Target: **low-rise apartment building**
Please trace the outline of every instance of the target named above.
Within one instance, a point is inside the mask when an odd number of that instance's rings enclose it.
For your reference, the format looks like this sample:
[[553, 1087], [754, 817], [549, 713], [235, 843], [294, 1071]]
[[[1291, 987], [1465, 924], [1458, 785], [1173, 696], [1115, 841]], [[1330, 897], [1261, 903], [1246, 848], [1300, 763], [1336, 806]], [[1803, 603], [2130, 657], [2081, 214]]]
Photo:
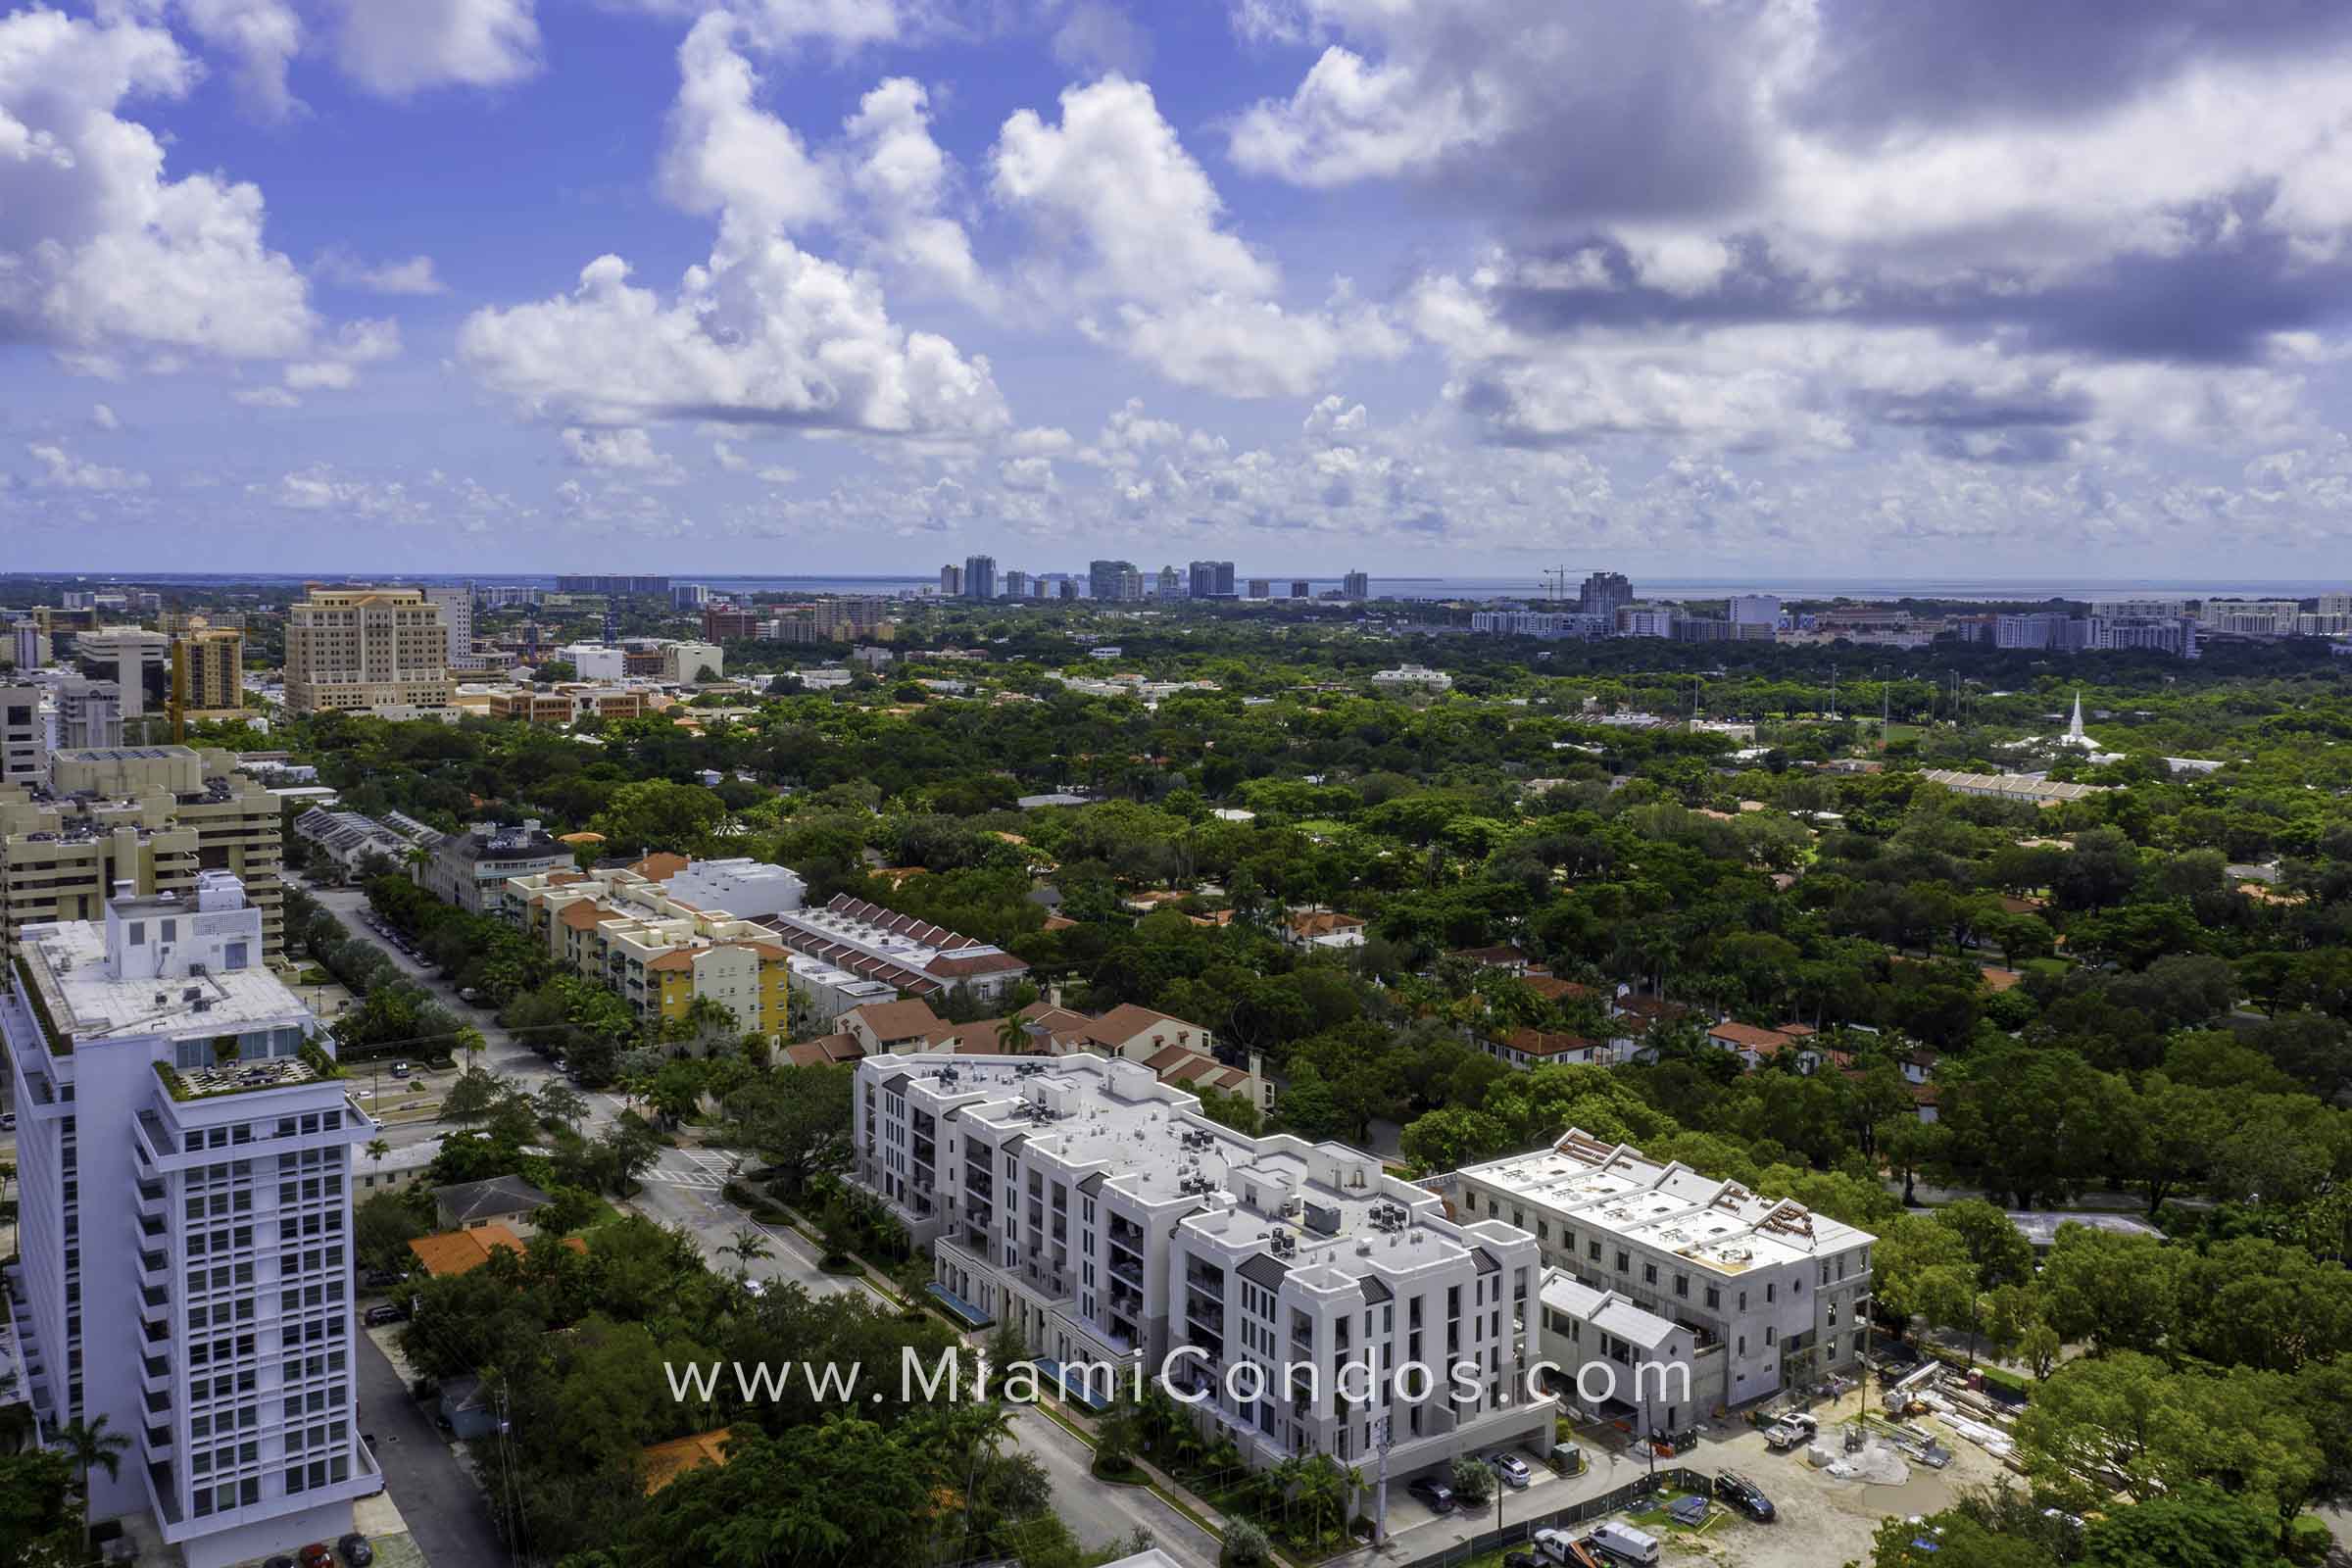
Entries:
[[355, 1416], [351, 1282], [351, 1150], [378, 1129], [342, 1092], [327, 1039], [302, 1004], [263, 964], [263, 916], [231, 875], [207, 871], [186, 896], [122, 894], [104, 905], [101, 919], [32, 926], [0, 992], [0, 1028], [10, 1065], [22, 1214], [18, 1260], [6, 1270], [5, 1305], [41, 1435], [50, 1439], [76, 1420], [129, 1440], [118, 1471], [94, 1466], [87, 1480], [93, 1521], [146, 1512], [186, 1568], [221, 1568], [338, 1537], [352, 1528], [353, 1501], [383, 1487]]
[[1875, 1237], [1786, 1200], [1776, 1200], [1572, 1128], [1550, 1149], [1462, 1169], [1436, 1181], [1461, 1215], [1483, 1215], [1532, 1232], [1546, 1266], [1564, 1270], [1591, 1290], [1608, 1292], [1691, 1331], [1692, 1398], [1700, 1411], [1743, 1404], [1852, 1367], [1863, 1351]]
[[1386, 1424], [1391, 1479], [1448, 1464], [1458, 1454], [1549, 1442], [1554, 1403], [1528, 1395], [1524, 1375], [1540, 1264], [1533, 1237], [1493, 1219], [1449, 1218], [1437, 1196], [1387, 1174], [1374, 1154], [1287, 1135], [1248, 1138], [1200, 1115], [1197, 1097], [1159, 1081], [1146, 1063], [1082, 1054], [1046, 1061], [1017, 1057], [890, 1053], [858, 1064], [854, 1176], [935, 1250], [938, 1284], [976, 1319], [1009, 1322], [1038, 1352], [1069, 1367], [1103, 1366], [1169, 1379], [1205, 1430], [1231, 1437], [1253, 1466], [1314, 1452], [1353, 1465], [1373, 1456]]
[[498, 909], [545, 944], [552, 958], [617, 991], [639, 1016], [654, 1019], [684, 1018], [699, 996], [728, 1007], [742, 1031], [779, 1040], [791, 1031], [790, 954], [767, 927], [722, 908], [695, 906], [669, 897], [669, 884], [690, 866], [681, 857], [656, 855], [627, 867], [597, 867], [588, 873], [559, 869], [509, 879]]
[[497, 913], [504, 907], [506, 883], [518, 876], [543, 875], [573, 863], [570, 849], [547, 833], [537, 819], [528, 819], [518, 826], [488, 823], [472, 824], [468, 831], [444, 836], [433, 846], [430, 857], [416, 867], [416, 882], [438, 898], [474, 913]]

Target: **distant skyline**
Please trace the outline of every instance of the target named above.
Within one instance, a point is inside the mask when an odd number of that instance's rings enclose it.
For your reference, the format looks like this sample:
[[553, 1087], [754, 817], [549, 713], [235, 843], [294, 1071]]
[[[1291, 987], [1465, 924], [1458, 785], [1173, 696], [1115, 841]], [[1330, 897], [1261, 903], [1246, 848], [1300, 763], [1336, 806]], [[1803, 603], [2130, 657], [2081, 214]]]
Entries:
[[923, 573], [982, 552], [1009, 569], [1065, 570], [1089, 559], [1330, 562], [1317, 574], [1501, 576], [1607, 567], [1653, 579], [2297, 578], [2342, 557], [2352, 506], [2351, 6], [1957, 6], [1925, 0], [72, 0], [44, 10], [0, 4], [0, 564], [33, 570], [635, 571]]

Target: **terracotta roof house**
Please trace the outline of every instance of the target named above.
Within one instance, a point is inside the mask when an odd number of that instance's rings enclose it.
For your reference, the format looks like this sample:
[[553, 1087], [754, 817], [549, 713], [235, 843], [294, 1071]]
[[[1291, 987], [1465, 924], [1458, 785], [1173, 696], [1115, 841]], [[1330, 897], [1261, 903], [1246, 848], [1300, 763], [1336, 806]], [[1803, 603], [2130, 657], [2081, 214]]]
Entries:
[[876, 1054], [898, 1049], [910, 1049], [942, 1027], [944, 1023], [923, 1001], [899, 1001], [866, 1004], [843, 1013], [839, 1021], [844, 1031], [856, 1038], [865, 1054]]
[[1311, 910], [1292, 914], [1285, 924], [1285, 941], [1295, 947], [1312, 947], [1324, 938], [1360, 936], [1367, 924], [1362, 917], [1335, 910]]
[[856, 1034], [841, 1032], [820, 1037], [809, 1041], [787, 1045], [783, 1052], [785, 1062], [795, 1066], [833, 1065], [854, 1063], [863, 1057], [865, 1051]]
[[474, 1228], [413, 1239], [407, 1245], [427, 1274], [435, 1278], [466, 1273], [487, 1261], [494, 1249], [504, 1248], [520, 1253], [524, 1249], [521, 1239], [506, 1225], [492, 1222]]
[[650, 881], [665, 882], [687, 868], [689, 861], [687, 857], [668, 852], [656, 852], [633, 863], [628, 869]]
[[[1799, 1036], [1788, 1030], [1727, 1021], [1713, 1025], [1707, 1032], [1708, 1043], [1739, 1055], [1745, 1066], [1751, 1069], [1796, 1044]], [[1812, 1031], [1806, 1027], [1803, 1032], [1809, 1035]]]
[[1592, 998], [1599, 994], [1593, 988], [1582, 983], [1565, 980], [1548, 973], [1532, 970], [1520, 977], [1521, 981], [1544, 1000], [1554, 1003]]
[[1488, 1054], [1512, 1066], [1524, 1069], [1556, 1064], [1609, 1065], [1616, 1057], [1616, 1049], [1608, 1043], [1590, 1040], [1575, 1034], [1519, 1028], [1499, 1037], [1480, 1037], [1476, 1043]]

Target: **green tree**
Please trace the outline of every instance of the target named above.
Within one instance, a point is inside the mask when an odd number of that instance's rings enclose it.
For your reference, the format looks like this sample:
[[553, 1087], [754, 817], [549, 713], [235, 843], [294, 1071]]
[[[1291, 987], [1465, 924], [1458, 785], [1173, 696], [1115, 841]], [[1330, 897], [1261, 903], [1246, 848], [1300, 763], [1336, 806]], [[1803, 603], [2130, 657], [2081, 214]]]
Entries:
[[851, 1160], [855, 1069], [845, 1066], [785, 1066], [742, 1086], [726, 1098], [717, 1138], [728, 1146], [750, 1150], [777, 1171], [777, 1178], [788, 1195], [799, 1196], [819, 1178], [847, 1170]]

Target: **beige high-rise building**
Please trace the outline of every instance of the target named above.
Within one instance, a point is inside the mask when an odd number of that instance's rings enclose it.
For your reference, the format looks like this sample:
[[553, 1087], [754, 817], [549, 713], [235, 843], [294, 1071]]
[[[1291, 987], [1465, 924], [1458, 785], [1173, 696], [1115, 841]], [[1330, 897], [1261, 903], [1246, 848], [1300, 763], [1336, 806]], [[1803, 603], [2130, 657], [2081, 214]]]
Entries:
[[234, 770], [234, 757], [223, 751], [162, 746], [62, 750], [50, 754], [48, 785], [0, 785], [0, 946], [13, 954], [23, 927], [51, 920], [103, 919], [108, 898], [124, 882], [141, 895], [172, 892], [190, 898], [200, 869], [235, 872], [263, 914], [266, 956], [276, 957], [283, 948], [280, 815], [278, 800], [258, 780]]
[[285, 695], [291, 712], [361, 711], [387, 717], [446, 716], [455, 692], [448, 665], [450, 642], [443, 608], [416, 589], [311, 584], [306, 599], [289, 607], [285, 638]]
[[175, 637], [172, 643], [173, 677], [184, 709], [191, 717], [238, 716], [245, 707], [243, 680], [243, 632], [230, 628], [210, 628], [199, 619]]

